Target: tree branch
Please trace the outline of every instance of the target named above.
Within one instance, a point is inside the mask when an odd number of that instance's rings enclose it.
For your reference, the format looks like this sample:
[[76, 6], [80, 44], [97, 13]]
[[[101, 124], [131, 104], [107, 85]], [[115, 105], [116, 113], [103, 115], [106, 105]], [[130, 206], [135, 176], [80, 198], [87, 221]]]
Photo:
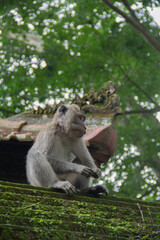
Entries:
[[142, 109], [144, 108], [135, 110], [128, 111], [125, 111], [124, 114], [140, 114], [138, 113], [146, 114], [150, 114], [160, 111], [160, 106], [158, 107], [157, 107], [153, 109]]
[[15, 112], [7, 109], [0, 108], [0, 111], [8, 114], [15, 114]]
[[116, 12], [120, 15], [129, 23], [133, 26], [135, 26], [133, 27], [140, 30], [139, 27], [140, 26], [136, 23], [138, 22], [136, 21], [130, 17], [118, 8], [108, 0], [103, 0], [103, 2]]
[[130, 82], [140, 91], [153, 103], [155, 104], [155, 106], [159, 107], [159, 106], [156, 101], [153, 100], [148, 93], [143, 90], [137, 83], [132, 80], [124, 70], [118, 63], [117, 65], [120, 69], [124, 75], [127, 81], [128, 80]]
[[156, 187], [160, 185], [156, 184], [154, 185], [153, 186], [150, 190], [148, 190], [140, 197], [137, 199], [142, 199], [146, 196], [147, 196], [154, 191], [155, 191]]
[[125, 111], [121, 113], [117, 113], [116, 116], [120, 115], [135, 114], [151, 114], [157, 112], [159, 112], [160, 110], [160, 106], [158, 107], [157, 107], [153, 109], [143, 109], [145, 108], [133, 110], [127, 111]]
[[134, 12], [131, 8], [129, 3], [125, 0], [121, 0], [130, 13], [133, 18], [139, 23], [139, 20]]
[[131, 14], [132, 17], [129, 16], [122, 11], [113, 4], [108, 0], [103, 0], [103, 2], [107, 5], [113, 10], [123, 17], [126, 21], [127, 22], [132, 25], [135, 29], [139, 31], [140, 33], [151, 46], [160, 54], [160, 43], [155, 39], [151, 36], [151, 35], [139, 21], [138, 19], [131, 8], [130, 7], [129, 3], [126, 1], [122, 0], [123, 4], [124, 4]]

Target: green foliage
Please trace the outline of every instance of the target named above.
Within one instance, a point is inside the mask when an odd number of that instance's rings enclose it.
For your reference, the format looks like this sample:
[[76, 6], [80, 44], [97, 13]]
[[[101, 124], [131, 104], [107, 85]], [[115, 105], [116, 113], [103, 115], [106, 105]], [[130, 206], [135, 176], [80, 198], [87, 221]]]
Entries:
[[[114, 12], [101, 1], [62, 1], [41, 0], [33, 1], [8, 1], [0, 6], [0, 21], [1, 25], [0, 34], [0, 109], [1, 117], [27, 110], [37, 101], [42, 102], [53, 99], [57, 100], [65, 97], [66, 92], [70, 98], [77, 92], [86, 92], [92, 87], [98, 89], [111, 79], [119, 85], [119, 94], [121, 98], [121, 108], [125, 111], [143, 108], [150, 109], [158, 105], [160, 100], [159, 95], [160, 83], [159, 79], [160, 71], [159, 63], [160, 57], [150, 45], [127, 23], [117, 20], [118, 15]], [[159, 153], [158, 122], [153, 114], [131, 114], [117, 118], [118, 145], [116, 155], [103, 170], [109, 173], [101, 179], [106, 182], [111, 193], [116, 195], [134, 198], [143, 197], [149, 200], [159, 199], [159, 193], [160, 165], [158, 161]], [[152, 7], [157, 6], [157, 1], [138, 1], [136, 13], [139, 19], [158, 41], [159, 28], [151, 23], [152, 19], [147, 10], [147, 6]], [[122, 9], [127, 12], [121, 1], [113, 1]], [[136, 1], [127, 1], [132, 5]]]

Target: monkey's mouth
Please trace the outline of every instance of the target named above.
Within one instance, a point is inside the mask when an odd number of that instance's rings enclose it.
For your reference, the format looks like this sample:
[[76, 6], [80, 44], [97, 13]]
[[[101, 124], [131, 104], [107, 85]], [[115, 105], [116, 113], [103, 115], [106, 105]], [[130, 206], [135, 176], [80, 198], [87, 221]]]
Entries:
[[83, 136], [86, 132], [86, 129], [84, 125], [83, 126], [73, 122], [72, 125], [72, 129], [77, 132], [81, 135]]

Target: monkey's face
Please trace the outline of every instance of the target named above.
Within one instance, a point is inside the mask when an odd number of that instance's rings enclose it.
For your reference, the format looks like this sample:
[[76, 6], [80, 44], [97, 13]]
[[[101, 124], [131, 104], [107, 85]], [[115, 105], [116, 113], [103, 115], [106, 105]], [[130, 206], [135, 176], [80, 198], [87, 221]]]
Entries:
[[85, 123], [84, 124], [86, 118], [84, 114], [80, 112], [78, 106], [74, 105], [62, 105], [59, 109], [59, 122], [67, 136], [71, 138], [79, 138], [83, 136], [86, 132], [86, 128]]
[[77, 112], [74, 117], [71, 125], [71, 132], [73, 135], [74, 136], [78, 138], [83, 136], [86, 132], [86, 127], [84, 123], [85, 119], [86, 119], [85, 115], [79, 112]]

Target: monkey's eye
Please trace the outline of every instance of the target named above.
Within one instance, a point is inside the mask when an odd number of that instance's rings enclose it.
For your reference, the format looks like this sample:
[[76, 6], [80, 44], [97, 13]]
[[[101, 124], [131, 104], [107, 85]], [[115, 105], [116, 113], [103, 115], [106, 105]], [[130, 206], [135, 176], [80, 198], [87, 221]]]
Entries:
[[85, 114], [84, 116], [83, 114], [79, 116], [80, 120], [84, 122], [86, 119]]
[[59, 108], [59, 113], [64, 114], [66, 113], [68, 109], [65, 105], [61, 105]]

